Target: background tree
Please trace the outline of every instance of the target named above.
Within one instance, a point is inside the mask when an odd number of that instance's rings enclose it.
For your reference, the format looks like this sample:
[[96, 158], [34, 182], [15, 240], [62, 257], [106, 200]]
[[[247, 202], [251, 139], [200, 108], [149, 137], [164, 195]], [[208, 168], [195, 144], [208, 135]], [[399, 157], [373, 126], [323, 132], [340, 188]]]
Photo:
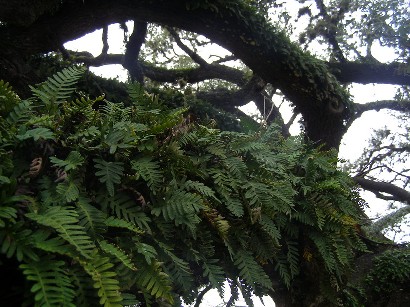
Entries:
[[[403, 122], [408, 116], [410, 103], [407, 88], [410, 84], [409, 60], [409, 9], [406, 1], [295, 1], [291, 9], [279, 1], [96, 1], [50, 1], [1, 1], [0, 23], [0, 78], [9, 81], [22, 98], [31, 96], [28, 85], [38, 83], [56, 71], [71, 64], [84, 64], [89, 67], [120, 63], [129, 73], [130, 80], [144, 83], [147, 88], [178, 88], [184, 98], [179, 100], [172, 94], [175, 104], [189, 104], [193, 110], [205, 101], [211, 105], [205, 112], [203, 106], [196, 113], [217, 119], [223, 117], [218, 127], [233, 130], [238, 117], [243, 124], [253, 122], [236, 108], [253, 100], [267, 123], [277, 122], [284, 137], [289, 136], [289, 127], [300, 113], [304, 136], [323, 149], [339, 148], [342, 138], [354, 121], [367, 111], [387, 109], [398, 112], [397, 120]], [[408, 155], [408, 126], [404, 126], [402, 131], [378, 132], [372, 140], [370, 149], [355, 166], [354, 179], [361, 187], [375, 193], [379, 198], [401, 202], [404, 206], [392, 215], [401, 217], [406, 214], [409, 203], [407, 159]], [[348, 90], [351, 83], [391, 84], [400, 87], [395, 99], [362, 104], [351, 99]], [[273, 295], [278, 303], [291, 304], [292, 298], [299, 304], [323, 303], [319, 295], [310, 297], [307, 292], [297, 294], [298, 283], [308, 283], [313, 275], [303, 266], [300, 273], [290, 288], [285, 287]], [[110, 101], [125, 101], [126, 91], [123, 85], [89, 76], [81, 85], [89, 95], [98, 96], [104, 93]], [[101, 28], [103, 47], [100, 55], [94, 56], [86, 52], [74, 52], [64, 48], [64, 43]], [[110, 54], [108, 24], [119, 23], [124, 31], [124, 54]], [[375, 45], [388, 46], [397, 53], [396, 59], [389, 63], [380, 62], [372, 54]], [[287, 123], [282, 117], [278, 97], [289, 102], [293, 108], [293, 115]], [[370, 249], [378, 253], [391, 245], [373, 243], [375, 237], [365, 234]], [[226, 55], [207, 54], [202, 51], [216, 45], [225, 47]], [[404, 278], [390, 297], [390, 305], [395, 303], [396, 296], [407, 282]], [[373, 300], [381, 302], [378, 295], [363, 287], [370, 305]], [[385, 170], [393, 175], [388, 182], [382, 182], [379, 170]], [[358, 254], [357, 264], [365, 268], [369, 262]], [[382, 228], [382, 221], [370, 228], [376, 233]], [[265, 269], [271, 279], [275, 280], [275, 270]], [[295, 26], [295, 22], [307, 24], [303, 30]], [[357, 276], [349, 276], [349, 282], [360, 280]], [[299, 257], [309, 257], [300, 250]], [[409, 258], [397, 256], [401, 261]]]

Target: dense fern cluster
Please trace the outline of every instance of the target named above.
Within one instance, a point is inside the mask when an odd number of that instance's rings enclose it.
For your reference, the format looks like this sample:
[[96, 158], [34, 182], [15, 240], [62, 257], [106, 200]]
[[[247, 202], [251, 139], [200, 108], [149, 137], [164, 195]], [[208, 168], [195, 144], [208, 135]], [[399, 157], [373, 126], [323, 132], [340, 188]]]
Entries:
[[228, 280], [234, 294], [240, 289], [251, 307], [251, 294], [264, 295], [275, 289], [268, 273], [272, 269], [280, 275], [282, 285], [292, 289], [302, 267], [308, 267], [324, 286], [337, 292], [355, 251], [364, 249], [356, 230], [357, 218], [361, 213], [348, 176], [335, 168], [336, 160], [331, 152], [319, 152], [296, 139], [283, 139], [276, 126], [251, 134], [225, 132], [191, 122], [187, 109], [169, 109], [154, 95], [149, 95], [137, 84], [128, 86], [132, 105], [115, 104], [98, 97], [94, 99], [83, 97], [70, 100], [83, 68], [70, 68], [62, 71], [34, 89], [32, 99], [21, 100], [6, 83], [0, 83], [0, 236], [2, 259], [16, 259], [28, 287], [24, 297], [39, 306], [94, 306], [97, 302], [106, 306], [141, 304], [148, 305], [160, 301], [178, 305], [181, 299], [188, 303], [193, 302], [202, 287], [209, 285], [223, 293], [223, 283]]

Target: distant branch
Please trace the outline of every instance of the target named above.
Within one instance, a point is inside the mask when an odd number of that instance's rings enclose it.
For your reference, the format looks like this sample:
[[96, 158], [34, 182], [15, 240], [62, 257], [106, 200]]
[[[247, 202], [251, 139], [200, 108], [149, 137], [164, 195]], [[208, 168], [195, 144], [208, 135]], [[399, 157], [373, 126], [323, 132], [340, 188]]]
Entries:
[[211, 92], [198, 92], [197, 97], [206, 101], [227, 111], [231, 111], [234, 107], [246, 105], [249, 102], [257, 97], [259, 97], [261, 92], [264, 88], [266, 86], [266, 82], [257, 76], [253, 76], [251, 80], [239, 90], [235, 91], [224, 89], [217, 89]]
[[204, 296], [208, 291], [212, 289], [212, 287], [213, 286], [209, 285], [205, 287], [198, 295], [196, 299], [196, 301], [194, 307], [199, 307], [202, 301]]
[[386, 193], [392, 196], [390, 199], [410, 204], [410, 192], [407, 191], [393, 184], [384, 182], [380, 182], [367, 179], [360, 177], [353, 177], [354, 181], [358, 184], [364, 189], [373, 192], [376, 196], [382, 193]]
[[202, 66], [205, 66], [209, 64], [201, 57], [187, 46], [182, 42], [178, 34], [173, 28], [169, 27], [167, 27], [168, 32], [169, 32], [174, 39], [178, 46], [179, 47], [195, 62]]
[[383, 100], [379, 101], [371, 102], [364, 104], [354, 104], [354, 111], [353, 116], [349, 119], [348, 126], [350, 126], [354, 120], [358, 119], [364, 112], [373, 110], [374, 111], [379, 111], [383, 109], [387, 109], [395, 111], [404, 112], [410, 112], [410, 100], [404, 100], [400, 101], [394, 100]]

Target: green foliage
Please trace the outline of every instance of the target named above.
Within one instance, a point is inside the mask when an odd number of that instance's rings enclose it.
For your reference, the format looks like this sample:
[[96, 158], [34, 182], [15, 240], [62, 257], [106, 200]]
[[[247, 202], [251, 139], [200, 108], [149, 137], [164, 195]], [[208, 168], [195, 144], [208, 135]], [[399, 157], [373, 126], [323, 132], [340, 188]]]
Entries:
[[374, 260], [372, 269], [367, 275], [366, 284], [378, 297], [383, 298], [392, 294], [393, 291], [399, 287], [406, 287], [410, 277], [410, 250], [406, 247], [401, 249], [397, 249], [389, 250], [378, 256]]
[[121, 181], [121, 177], [123, 173], [123, 164], [120, 162], [108, 162], [102, 159], [94, 159], [96, 169], [100, 169], [94, 174], [99, 178], [100, 182], [105, 183], [108, 192], [110, 196], [114, 196], [114, 184], [119, 184]]
[[205, 285], [215, 287], [222, 294], [224, 280], [231, 280], [232, 303], [240, 289], [249, 303], [252, 293], [263, 296], [274, 289], [267, 271], [276, 269], [284, 287], [292, 288], [297, 282], [303, 265], [319, 268], [320, 285], [330, 285], [335, 289], [342, 286], [354, 252], [365, 250], [355, 227], [361, 215], [360, 202], [348, 176], [335, 168], [336, 160], [331, 152], [320, 152], [296, 138], [283, 139], [275, 126], [253, 133], [223, 132], [188, 120], [187, 109], [169, 109], [165, 103], [136, 84], [128, 85], [132, 103], [128, 107], [106, 101], [103, 97], [68, 100], [83, 69], [71, 68], [50, 78], [38, 88], [33, 88], [34, 98], [22, 102], [4, 82], [0, 84], [0, 92], [7, 105], [0, 118], [0, 156], [3, 162], [0, 166], [0, 253], [21, 263], [20, 268], [33, 292], [24, 294], [35, 305], [73, 305], [77, 306], [143, 304], [152, 304], [156, 301], [175, 302], [181, 299], [191, 303]]

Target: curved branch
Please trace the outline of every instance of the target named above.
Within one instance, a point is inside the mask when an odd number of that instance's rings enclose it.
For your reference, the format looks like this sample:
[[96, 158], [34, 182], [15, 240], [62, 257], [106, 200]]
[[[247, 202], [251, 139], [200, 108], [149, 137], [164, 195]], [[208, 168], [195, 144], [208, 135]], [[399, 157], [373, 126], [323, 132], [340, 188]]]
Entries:
[[410, 100], [404, 100], [400, 101], [396, 100], [383, 100], [379, 101], [370, 102], [365, 104], [357, 104], [357, 103], [353, 105], [354, 112], [347, 124], [348, 128], [356, 119], [360, 118], [363, 113], [367, 111], [379, 111], [385, 109], [402, 112], [410, 112]]
[[112, 1], [106, 0], [73, 0], [62, 3], [54, 14], [44, 14], [28, 27], [12, 26], [2, 27], [0, 31], [0, 40], [3, 46], [0, 51], [0, 58], [5, 57], [16, 61], [28, 55], [56, 50], [65, 42], [100, 28], [105, 24], [120, 22], [132, 19], [163, 24], [202, 34], [221, 46], [229, 50], [239, 58], [259, 76], [281, 90], [302, 114], [306, 123], [307, 135], [315, 141], [326, 143], [328, 147], [338, 147], [345, 130], [344, 119], [350, 115], [348, 110], [335, 114], [328, 105], [344, 107], [350, 103], [348, 96], [322, 62], [304, 52], [289, 40], [283, 32], [278, 31], [263, 18], [242, 2], [216, 3], [218, 14], [215, 13], [215, 9], [204, 7], [188, 10], [184, 0], [168, 1], [157, 1], [143, 0], [139, 1], [125, 0]]
[[397, 111], [405, 112], [409, 112], [410, 110], [410, 100], [404, 100], [400, 101], [396, 100], [380, 100], [382, 101], [377, 101], [364, 104], [355, 104], [355, 114], [358, 114], [359, 116], [363, 113], [370, 110], [379, 111], [382, 109], [387, 109]]
[[358, 184], [364, 189], [372, 192], [377, 195], [379, 193], [386, 193], [392, 196], [390, 197], [397, 201], [404, 202], [410, 205], [410, 192], [407, 191], [393, 184], [384, 182], [380, 182], [367, 179], [360, 177], [353, 177], [354, 181]]
[[178, 35], [178, 34], [173, 28], [167, 27], [168, 32], [169, 32], [174, 39], [178, 46], [179, 47], [195, 62], [202, 66], [205, 66], [209, 64], [201, 57], [187, 46], [183, 43]]

